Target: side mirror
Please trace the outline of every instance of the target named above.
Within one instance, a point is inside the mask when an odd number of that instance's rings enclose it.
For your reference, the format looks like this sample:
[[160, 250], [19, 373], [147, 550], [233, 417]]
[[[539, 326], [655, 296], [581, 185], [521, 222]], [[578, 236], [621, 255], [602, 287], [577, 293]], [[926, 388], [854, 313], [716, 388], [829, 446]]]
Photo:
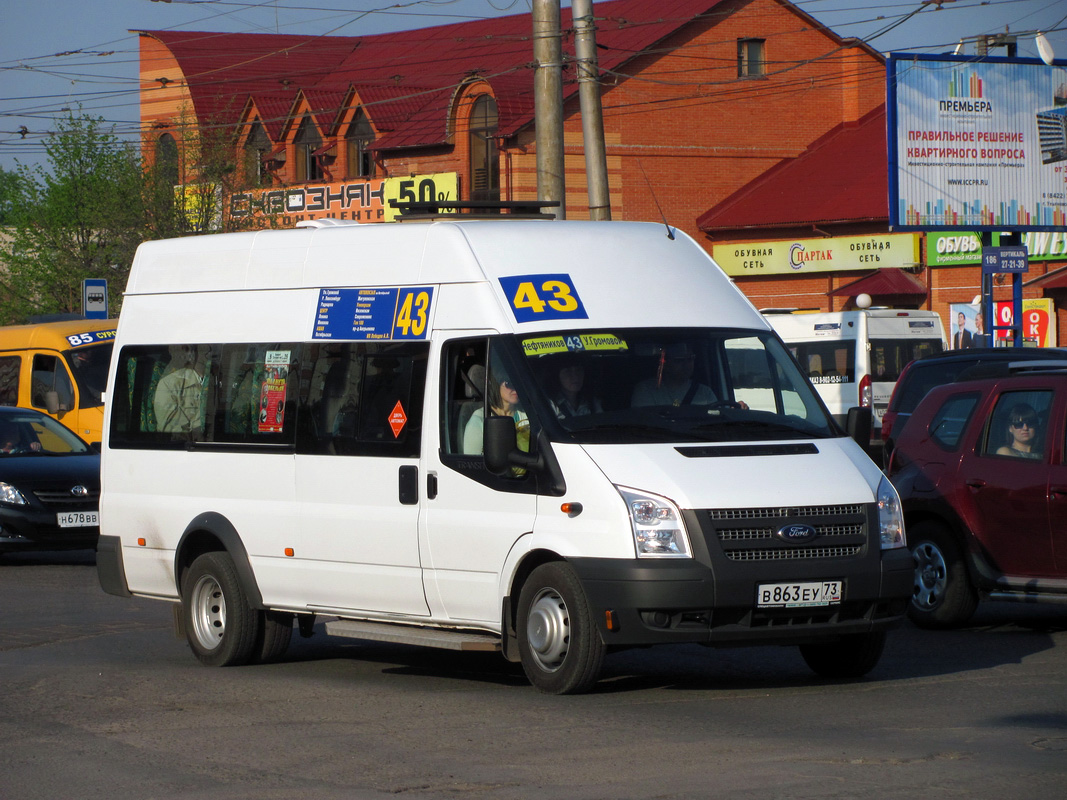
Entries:
[[52, 415], [57, 415], [60, 410], [60, 406], [58, 392], [54, 391], [45, 391], [45, 406], [48, 413]]
[[507, 475], [513, 467], [533, 468], [540, 465], [540, 458], [518, 449], [515, 422], [510, 416], [489, 415], [484, 421], [483, 434], [483, 451], [486, 467], [493, 475]]
[[865, 451], [870, 445], [872, 425], [872, 410], [868, 407], [854, 407], [849, 409], [847, 418], [846, 429], [848, 436], [857, 442]]

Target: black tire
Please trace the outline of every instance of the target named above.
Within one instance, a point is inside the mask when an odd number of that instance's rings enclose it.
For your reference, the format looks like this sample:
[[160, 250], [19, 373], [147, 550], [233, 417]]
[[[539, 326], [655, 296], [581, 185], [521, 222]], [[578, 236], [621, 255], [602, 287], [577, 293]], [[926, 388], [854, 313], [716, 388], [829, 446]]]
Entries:
[[294, 616], [292, 613], [273, 611], [260, 612], [262, 619], [261, 630], [254, 649], [253, 663], [269, 663], [280, 660], [288, 649], [292, 637]]
[[934, 522], [920, 522], [908, 531], [909, 546], [915, 562], [915, 578], [913, 595], [908, 608], [908, 616], [917, 626], [933, 629], [942, 629], [961, 625], [971, 618], [978, 604], [978, 595], [970, 580], [960, 547], [944, 527]]
[[536, 568], [523, 586], [519, 597], [517, 627], [518, 645], [523, 669], [531, 683], [540, 691], [551, 694], [571, 694], [586, 691], [599, 677], [606, 648], [594, 623], [583, 589], [572, 567], [562, 562], [552, 562]]
[[256, 655], [257, 642], [262, 642], [263, 615], [250, 607], [230, 556], [224, 552], [208, 552], [196, 558], [185, 575], [182, 584], [182, 613], [188, 641], [194, 654], [200, 662], [208, 666], [234, 666], [246, 664]]
[[871, 633], [846, 635], [839, 641], [828, 643], [801, 645], [799, 649], [804, 660], [815, 673], [825, 678], [840, 679], [859, 678], [870, 672], [877, 664], [883, 652], [886, 640], [886, 632], [881, 631]]

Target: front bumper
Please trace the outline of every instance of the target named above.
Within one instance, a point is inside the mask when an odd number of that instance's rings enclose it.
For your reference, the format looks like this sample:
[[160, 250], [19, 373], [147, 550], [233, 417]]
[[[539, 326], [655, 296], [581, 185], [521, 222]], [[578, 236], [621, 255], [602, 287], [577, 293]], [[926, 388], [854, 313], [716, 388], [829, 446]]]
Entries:
[[[56, 512], [52, 510], [42, 510], [29, 506], [6, 506], [0, 506], [0, 551], [31, 550], [65, 550], [95, 548], [99, 535], [99, 526], [71, 527], [59, 527], [56, 522]], [[93, 510], [79, 507], [78, 511]]]
[[[695, 560], [673, 561], [598, 559], [571, 559], [605, 643], [611, 646], [638, 646], [668, 643], [700, 643], [710, 645], [744, 645], [797, 644], [832, 641], [846, 635], [889, 629], [901, 621], [913, 590], [914, 564], [907, 548], [873, 553], [845, 568], [828, 562], [797, 565], [787, 573], [770, 574], [764, 565], [730, 565], [732, 569], [719, 570]], [[844, 582], [842, 603], [818, 607], [760, 609], [756, 607], [757, 586], [761, 583], [838, 580]]]

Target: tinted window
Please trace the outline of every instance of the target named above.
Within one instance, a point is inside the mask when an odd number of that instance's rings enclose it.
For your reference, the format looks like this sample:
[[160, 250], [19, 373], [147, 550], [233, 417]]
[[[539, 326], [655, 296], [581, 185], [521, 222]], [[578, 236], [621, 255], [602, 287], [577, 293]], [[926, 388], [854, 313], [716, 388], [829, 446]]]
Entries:
[[20, 356], [5, 356], [0, 358], [0, 405], [9, 406], [18, 406], [18, 383], [21, 361]]
[[856, 345], [855, 340], [828, 340], [820, 341], [789, 343], [787, 346], [810, 381], [815, 384], [855, 383], [855, 363]]
[[929, 426], [929, 432], [932, 439], [945, 450], [951, 451], [956, 449], [980, 396], [979, 393], [970, 393], [962, 395], [955, 395], [948, 397], [934, 415]]
[[304, 364], [308, 385], [301, 390], [297, 452], [347, 456], [417, 457], [420, 453], [421, 424], [429, 345], [425, 343], [368, 343], [361, 342], [308, 346]]
[[192, 344], [129, 347], [122, 349], [111, 406], [111, 447], [179, 448], [191, 443], [217, 443], [292, 444], [295, 430], [295, 367], [299, 344], [274, 343], [259, 345], [226, 345]]
[[48, 393], [55, 392], [57, 397], [60, 411], [68, 411], [73, 409], [73, 385], [65, 367], [59, 357], [44, 355], [35, 355], [33, 359], [31, 386], [31, 404], [40, 409], [47, 409]]

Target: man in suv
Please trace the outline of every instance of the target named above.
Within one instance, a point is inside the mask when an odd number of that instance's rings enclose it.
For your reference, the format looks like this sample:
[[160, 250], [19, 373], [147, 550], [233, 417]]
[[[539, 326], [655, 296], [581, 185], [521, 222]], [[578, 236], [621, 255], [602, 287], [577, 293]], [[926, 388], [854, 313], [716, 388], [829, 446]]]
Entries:
[[1067, 363], [1014, 362], [1004, 376], [958, 382], [935, 388], [916, 407], [906, 428], [900, 433], [887, 470], [901, 497], [909, 545], [916, 563], [915, 585], [908, 616], [923, 627], [946, 627], [961, 624], [971, 616], [981, 597], [1006, 600], [1067, 602]]
[[963, 350], [951, 350], [914, 360], [905, 367], [895, 385], [882, 421], [881, 434], [883, 442], [883, 464], [888, 465], [896, 441], [915, 407], [932, 388], [957, 380], [962, 373], [980, 365], [997, 365], [1005, 369], [1008, 363], [1027, 360], [1067, 360], [1067, 349], [1053, 348], [971, 348]]

